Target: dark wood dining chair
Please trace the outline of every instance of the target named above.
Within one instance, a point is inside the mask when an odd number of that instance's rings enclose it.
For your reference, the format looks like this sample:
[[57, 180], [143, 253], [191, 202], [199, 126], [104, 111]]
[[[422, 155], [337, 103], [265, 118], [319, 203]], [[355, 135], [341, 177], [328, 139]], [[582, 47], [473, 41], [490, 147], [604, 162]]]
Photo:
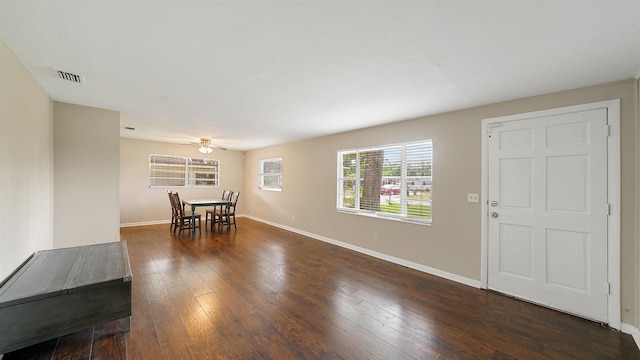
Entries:
[[[207, 209], [205, 215], [205, 227], [206, 227], [209, 221], [209, 220], [211, 216], [211, 229], [213, 229], [213, 225], [214, 215], [218, 207], [226, 207], [222, 205], [216, 205], [211, 209]], [[221, 199], [225, 201], [229, 201], [233, 192], [230, 190], [223, 190], [223, 191]]]
[[220, 227], [227, 224], [227, 221], [230, 221], [229, 225], [233, 224], [235, 229], [237, 230], [235, 213], [238, 199], [239, 195], [239, 192], [232, 192], [230, 200], [230, 205], [228, 209], [228, 214], [227, 211], [227, 207], [223, 206], [218, 210], [214, 211], [213, 218], [211, 228], [213, 229], [214, 224], [218, 223]]
[[[177, 235], [181, 235], [182, 231], [185, 230], [191, 231], [192, 225], [192, 214], [189, 212], [185, 212], [178, 194], [177, 192], [170, 194], [173, 198], [172, 206], [176, 215], [176, 220], [177, 224], [174, 228], [174, 234], [177, 228], [179, 230]], [[201, 215], [196, 213], [195, 213], [194, 217], [196, 222], [193, 226], [198, 229], [201, 235]]]
[[170, 231], [175, 233], [175, 229], [178, 225], [176, 210], [174, 204], [174, 199], [173, 192], [169, 191], [168, 196], [170, 201], [171, 211], [171, 218]]

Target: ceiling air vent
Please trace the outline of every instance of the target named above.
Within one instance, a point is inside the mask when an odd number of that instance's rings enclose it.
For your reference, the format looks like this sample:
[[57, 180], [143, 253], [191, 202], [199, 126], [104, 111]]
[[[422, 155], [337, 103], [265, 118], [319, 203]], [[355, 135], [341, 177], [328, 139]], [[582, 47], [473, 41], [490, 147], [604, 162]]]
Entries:
[[68, 72], [57, 70], [58, 77], [61, 79], [69, 81], [80, 84], [84, 84], [83, 77], [80, 75], [75, 74]]

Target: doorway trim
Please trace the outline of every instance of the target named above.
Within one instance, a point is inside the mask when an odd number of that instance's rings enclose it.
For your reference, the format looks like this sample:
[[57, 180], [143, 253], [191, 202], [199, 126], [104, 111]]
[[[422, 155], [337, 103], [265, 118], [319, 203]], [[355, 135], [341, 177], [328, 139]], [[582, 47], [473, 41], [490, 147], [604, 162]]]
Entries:
[[481, 226], [481, 288], [488, 289], [489, 264], [488, 253], [488, 224], [489, 220], [488, 193], [488, 146], [487, 135], [491, 125], [505, 122], [584, 111], [607, 108], [607, 118], [609, 135], [607, 149], [608, 185], [607, 192], [610, 208], [610, 213], [607, 223], [607, 243], [608, 253], [607, 260], [609, 289], [608, 302], [608, 325], [620, 331], [621, 323], [620, 284], [620, 226], [621, 194], [620, 183], [621, 179], [620, 156], [620, 99], [604, 101], [512, 115], [482, 119], [482, 155]]

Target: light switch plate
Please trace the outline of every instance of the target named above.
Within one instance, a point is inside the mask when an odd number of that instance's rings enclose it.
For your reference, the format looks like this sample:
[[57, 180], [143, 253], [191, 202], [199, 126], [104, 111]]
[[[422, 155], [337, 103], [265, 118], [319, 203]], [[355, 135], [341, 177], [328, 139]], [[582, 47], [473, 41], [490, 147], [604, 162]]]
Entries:
[[478, 194], [468, 193], [468, 202], [471, 203], [478, 203], [479, 201], [479, 196]]

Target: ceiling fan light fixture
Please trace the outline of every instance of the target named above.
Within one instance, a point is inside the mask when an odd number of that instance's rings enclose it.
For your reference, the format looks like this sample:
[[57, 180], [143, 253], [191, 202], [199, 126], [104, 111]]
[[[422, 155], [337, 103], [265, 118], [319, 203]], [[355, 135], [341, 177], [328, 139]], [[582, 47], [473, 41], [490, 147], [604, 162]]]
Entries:
[[209, 147], [202, 146], [199, 148], [199, 152], [204, 153], [202, 154], [207, 154], [212, 152], [214, 150]]
[[205, 138], [201, 138], [200, 141], [201, 148], [200, 146], [199, 151], [200, 152], [204, 154], [208, 154], [212, 152], [214, 150], [210, 148], [210, 140]]

